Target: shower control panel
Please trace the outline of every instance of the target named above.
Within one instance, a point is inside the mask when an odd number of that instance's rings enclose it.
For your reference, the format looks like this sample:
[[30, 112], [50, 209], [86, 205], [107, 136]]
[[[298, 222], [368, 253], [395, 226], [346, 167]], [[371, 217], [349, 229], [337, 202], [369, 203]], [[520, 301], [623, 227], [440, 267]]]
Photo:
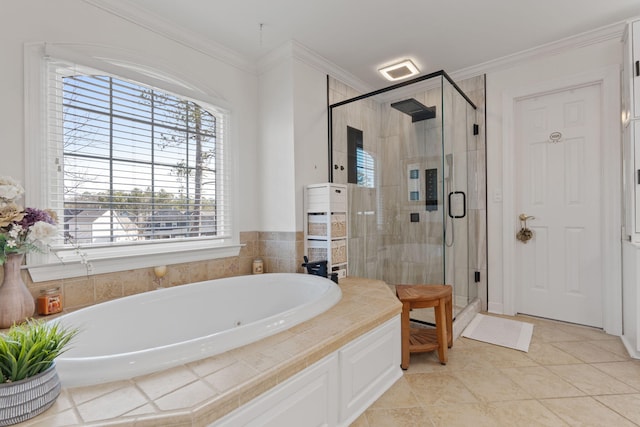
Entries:
[[425, 169], [425, 203], [427, 211], [437, 211], [438, 201], [437, 174], [437, 168], [430, 169]]

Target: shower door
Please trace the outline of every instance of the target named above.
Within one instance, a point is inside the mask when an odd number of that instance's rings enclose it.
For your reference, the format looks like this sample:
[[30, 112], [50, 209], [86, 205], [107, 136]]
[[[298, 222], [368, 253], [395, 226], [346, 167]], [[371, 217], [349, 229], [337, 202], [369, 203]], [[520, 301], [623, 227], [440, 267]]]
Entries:
[[[453, 286], [454, 302], [454, 315], [476, 296], [469, 293], [469, 284], [472, 274], [469, 264], [469, 208], [473, 201], [469, 194], [468, 163], [469, 140], [473, 138], [473, 119], [475, 110], [447, 79], [440, 75], [409, 89], [360, 97], [331, 108], [332, 182], [348, 184], [349, 218], [349, 275], [383, 280], [388, 284], [449, 284]], [[433, 310], [424, 309], [412, 311], [412, 319], [429, 323], [433, 321]]]
[[444, 114], [442, 118], [443, 138], [443, 150], [444, 154], [443, 167], [445, 174], [443, 181], [445, 200], [445, 216], [443, 229], [445, 274], [444, 283], [453, 285], [453, 297], [454, 315], [465, 307], [477, 295], [470, 295], [473, 272], [470, 267], [469, 213], [475, 192], [470, 191], [469, 178], [470, 164], [468, 160], [471, 152], [469, 145], [474, 139], [474, 121], [475, 111], [466, 100], [447, 80], [443, 78], [443, 86], [442, 90]]

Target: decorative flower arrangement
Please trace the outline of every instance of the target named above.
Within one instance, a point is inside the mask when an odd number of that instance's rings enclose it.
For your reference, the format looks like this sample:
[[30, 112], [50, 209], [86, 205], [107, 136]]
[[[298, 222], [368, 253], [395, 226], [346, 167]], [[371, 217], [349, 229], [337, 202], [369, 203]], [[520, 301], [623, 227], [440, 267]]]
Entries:
[[58, 234], [56, 213], [50, 210], [43, 210], [32, 208], [22, 208], [15, 201], [24, 194], [24, 189], [17, 181], [10, 177], [0, 177], [0, 265], [4, 264], [8, 254], [24, 254], [35, 251], [42, 251], [42, 245], [46, 244]]

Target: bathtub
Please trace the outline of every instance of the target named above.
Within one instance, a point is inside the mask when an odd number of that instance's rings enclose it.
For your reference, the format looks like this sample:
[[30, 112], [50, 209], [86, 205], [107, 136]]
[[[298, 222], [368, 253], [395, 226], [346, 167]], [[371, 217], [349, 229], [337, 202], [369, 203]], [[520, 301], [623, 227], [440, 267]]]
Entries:
[[54, 320], [64, 326], [80, 328], [80, 332], [71, 343], [70, 349], [56, 359], [57, 370], [64, 387], [91, 385], [130, 378], [155, 372], [215, 355], [280, 332], [326, 311], [340, 300], [342, 295], [339, 286], [327, 279], [309, 274], [273, 273], [212, 280], [153, 291], [99, 304], [64, 315]]

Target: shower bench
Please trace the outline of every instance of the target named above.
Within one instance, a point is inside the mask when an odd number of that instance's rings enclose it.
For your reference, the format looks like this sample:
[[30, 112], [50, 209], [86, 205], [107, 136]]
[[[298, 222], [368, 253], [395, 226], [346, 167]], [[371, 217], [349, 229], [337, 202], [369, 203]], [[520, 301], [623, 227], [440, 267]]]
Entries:
[[[452, 287], [448, 285], [396, 285], [396, 295], [403, 304], [401, 318], [401, 332], [402, 350], [401, 365], [402, 369], [409, 369], [410, 353], [437, 351], [441, 364], [447, 364], [447, 348], [451, 348], [453, 343], [452, 318]], [[410, 309], [425, 308], [431, 308], [435, 309], [435, 329], [425, 328], [411, 328], [410, 323]]]

